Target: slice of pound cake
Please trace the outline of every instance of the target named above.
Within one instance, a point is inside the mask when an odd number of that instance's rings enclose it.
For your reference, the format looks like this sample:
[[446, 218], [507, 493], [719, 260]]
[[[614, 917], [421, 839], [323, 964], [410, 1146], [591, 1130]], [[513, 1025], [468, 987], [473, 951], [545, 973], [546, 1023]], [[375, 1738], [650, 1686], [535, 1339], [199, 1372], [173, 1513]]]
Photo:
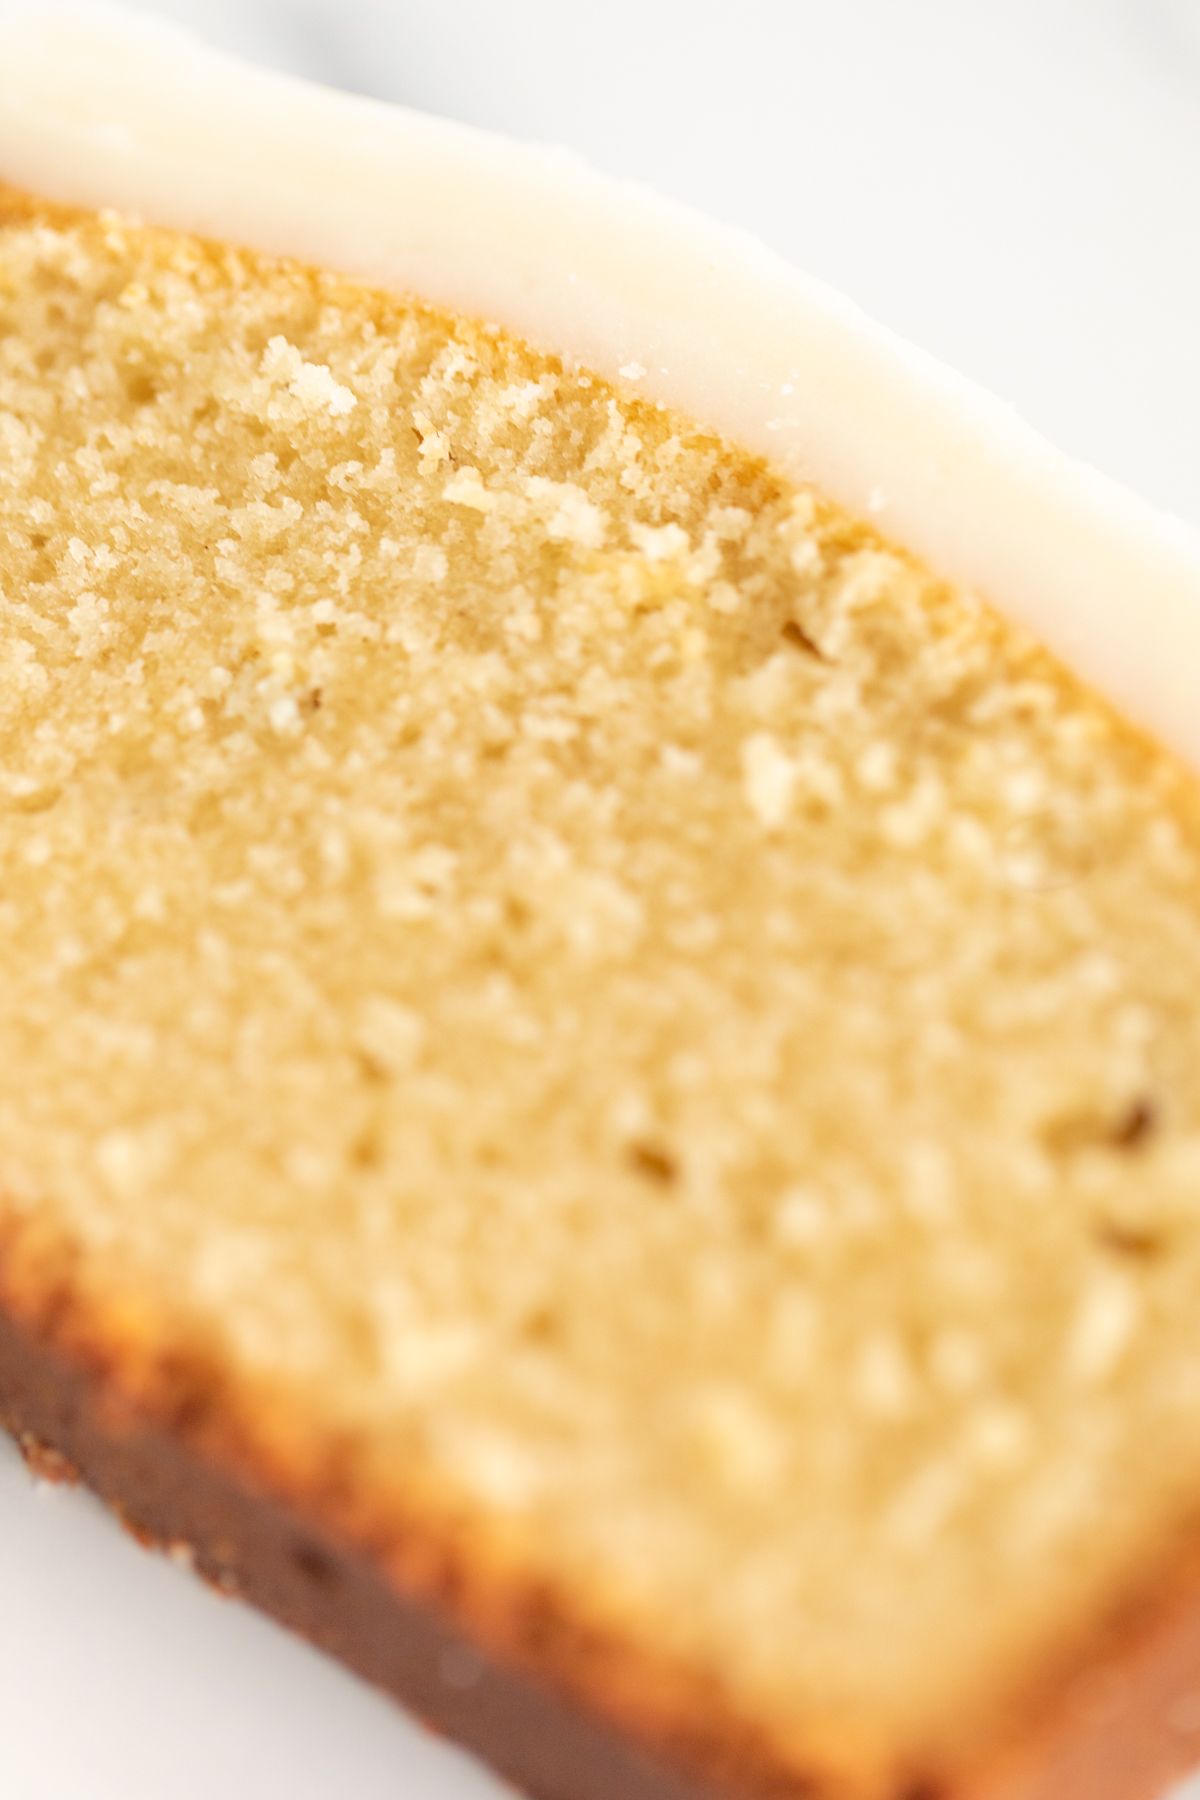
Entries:
[[158, 29], [38, 7], [0, 35], [0, 831], [0, 1411], [34, 1458], [75, 1469], [129, 1519], [458, 1735], [539, 1800], [1147, 1800], [1186, 1762], [1200, 1689], [1200, 554], [1195, 537], [1052, 452], [1006, 415], [750, 245], [562, 160], [243, 69]]

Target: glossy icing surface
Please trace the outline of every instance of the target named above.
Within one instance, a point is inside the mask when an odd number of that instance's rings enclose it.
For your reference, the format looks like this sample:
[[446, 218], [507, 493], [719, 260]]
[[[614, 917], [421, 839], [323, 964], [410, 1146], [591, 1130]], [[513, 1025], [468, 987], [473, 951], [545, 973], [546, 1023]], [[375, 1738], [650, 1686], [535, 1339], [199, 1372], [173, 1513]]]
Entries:
[[1013, 615], [1135, 718], [1195, 763], [1200, 760], [1200, 537], [1054, 449], [1000, 403], [867, 320], [846, 300], [797, 273], [754, 241], [627, 184], [598, 177], [573, 158], [248, 68], [174, 31], [104, 7], [20, 5], [0, 12], [0, 176], [79, 205], [102, 205], [332, 266], [510, 326], [538, 344], [623, 379], [772, 458], [787, 474], [813, 480], [954, 580], [975, 588]]

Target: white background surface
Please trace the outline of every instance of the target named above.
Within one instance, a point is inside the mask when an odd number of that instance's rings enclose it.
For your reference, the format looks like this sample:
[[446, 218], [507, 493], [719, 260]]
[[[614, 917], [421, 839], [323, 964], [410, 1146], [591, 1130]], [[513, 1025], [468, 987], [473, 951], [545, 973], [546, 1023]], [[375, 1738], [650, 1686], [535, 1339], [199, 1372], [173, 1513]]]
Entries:
[[[1057, 441], [1200, 524], [1200, 0], [739, 0], [309, 0], [163, 0], [146, 8], [201, 24], [208, 36], [285, 67], [534, 138], [569, 143], [612, 172], [634, 175], [758, 231], [795, 260], [850, 292], [873, 312], [1011, 400]], [[81, 1497], [31, 1488], [13, 1452], [0, 1446], [0, 1798], [23, 1800], [496, 1800], [500, 1788], [335, 1668], [242, 1608], [218, 1602], [167, 1564], [141, 1554]]]

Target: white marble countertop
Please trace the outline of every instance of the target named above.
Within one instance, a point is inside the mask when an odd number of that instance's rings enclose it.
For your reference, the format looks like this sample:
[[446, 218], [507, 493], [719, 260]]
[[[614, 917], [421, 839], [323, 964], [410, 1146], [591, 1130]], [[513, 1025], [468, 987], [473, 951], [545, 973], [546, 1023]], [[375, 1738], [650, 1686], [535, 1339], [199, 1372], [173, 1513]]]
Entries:
[[[874, 313], [1008, 398], [1055, 440], [1200, 524], [1200, 0], [757, 0], [606, 0], [604, 7], [517, 0], [142, 0], [253, 57], [532, 138], [569, 143], [612, 172], [636, 175], [760, 233], [799, 263], [850, 292]], [[500, 1787], [339, 1670], [243, 1608], [220, 1603], [169, 1565], [141, 1554], [78, 1495], [31, 1491], [14, 1452], [0, 1451], [0, 1793], [15, 1800], [329, 1800], [499, 1800]]]

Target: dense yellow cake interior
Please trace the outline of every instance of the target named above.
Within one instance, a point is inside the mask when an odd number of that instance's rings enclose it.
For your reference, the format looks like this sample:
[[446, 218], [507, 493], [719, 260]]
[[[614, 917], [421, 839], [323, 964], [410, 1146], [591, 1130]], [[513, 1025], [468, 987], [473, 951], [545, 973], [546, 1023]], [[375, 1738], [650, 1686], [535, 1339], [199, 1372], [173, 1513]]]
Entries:
[[741, 1704], [781, 1716], [923, 1721], [994, 1657], [1018, 1657], [1052, 1617], [1066, 1626], [1200, 1464], [1200, 805], [1196, 785], [975, 598], [945, 588], [831, 505], [733, 448], [485, 327], [300, 268], [119, 222], [39, 211], [12, 197], [0, 205], [0, 1186], [7, 1215], [53, 1220], [112, 1292], [161, 1297], [240, 1371], [294, 1388], [309, 1415], [528, 1529], [546, 1571], [624, 1612], [664, 1653], [716, 1668]]

